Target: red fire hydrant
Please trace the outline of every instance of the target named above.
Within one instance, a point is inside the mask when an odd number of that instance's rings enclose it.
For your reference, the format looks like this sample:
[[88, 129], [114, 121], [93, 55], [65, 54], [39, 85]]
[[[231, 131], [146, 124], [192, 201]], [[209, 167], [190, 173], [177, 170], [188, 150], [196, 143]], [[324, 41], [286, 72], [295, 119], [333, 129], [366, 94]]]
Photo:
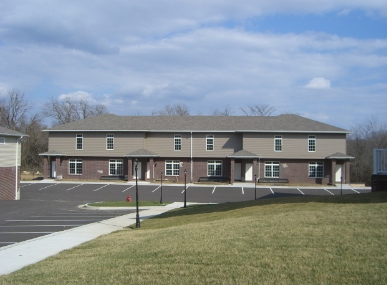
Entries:
[[131, 196], [129, 194], [126, 199], [127, 202], [131, 202]]

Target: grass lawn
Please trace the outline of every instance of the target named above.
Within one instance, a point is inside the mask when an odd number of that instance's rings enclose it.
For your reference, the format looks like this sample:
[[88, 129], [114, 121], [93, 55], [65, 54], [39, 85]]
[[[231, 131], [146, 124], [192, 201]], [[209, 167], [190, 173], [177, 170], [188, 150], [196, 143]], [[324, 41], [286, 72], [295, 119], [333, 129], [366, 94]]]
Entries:
[[171, 211], [155, 218], [144, 221], [139, 229], [129, 228], [99, 238], [8, 275], [0, 277], [0, 284], [387, 284], [387, 192], [356, 195], [263, 199], [254, 201], [213, 205], [199, 205]]

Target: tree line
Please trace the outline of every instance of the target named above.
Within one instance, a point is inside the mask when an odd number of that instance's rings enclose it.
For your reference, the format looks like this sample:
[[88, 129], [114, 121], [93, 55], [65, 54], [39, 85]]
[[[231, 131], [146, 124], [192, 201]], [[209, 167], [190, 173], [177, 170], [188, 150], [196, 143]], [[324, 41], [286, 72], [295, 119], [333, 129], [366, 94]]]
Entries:
[[[25, 97], [24, 93], [16, 89], [12, 89], [3, 94], [0, 93], [0, 125], [7, 128], [29, 135], [22, 140], [22, 169], [35, 172], [42, 170], [42, 158], [38, 155], [47, 151], [48, 145], [48, 133], [41, 131], [49, 128], [45, 123], [46, 118], [50, 118], [52, 126], [63, 124], [82, 119], [102, 114], [109, 114], [108, 109], [102, 104], [94, 104], [85, 99], [77, 100], [68, 97], [61, 100], [54, 98], [49, 98], [43, 107], [40, 113], [31, 113], [32, 105]], [[381, 122], [376, 118], [368, 118], [365, 122], [352, 127], [353, 133], [347, 137], [347, 154], [356, 158], [351, 161], [351, 181], [369, 184], [371, 179], [371, 175], [373, 170], [373, 148], [382, 148], [387, 149], [387, 125]], [[185, 104], [179, 103], [174, 104], [168, 104], [162, 108], [151, 112], [151, 115], [158, 116], [190, 116], [190, 110]], [[274, 107], [266, 104], [258, 104], [239, 108], [242, 113], [247, 116], [268, 116], [273, 115], [276, 111]], [[232, 116], [233, 110], [228, 106], [213, 109], [209, 115], [214, 116]]]

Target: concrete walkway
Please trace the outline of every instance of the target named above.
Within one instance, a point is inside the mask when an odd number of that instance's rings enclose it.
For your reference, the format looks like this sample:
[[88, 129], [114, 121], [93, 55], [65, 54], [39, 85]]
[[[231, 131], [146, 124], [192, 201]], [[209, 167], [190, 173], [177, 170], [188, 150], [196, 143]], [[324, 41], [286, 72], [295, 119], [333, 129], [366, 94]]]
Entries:
[[[110, 233], [124, 228], [136, 223], [136, 213], [129, 214], [102, 221], [43, 236], [33, 239], [3, 247], [0, 248], [0, 260], [2, 260], [0, 268], [0, 275], [9, 274], [26, 266], [40, 261], [48, 257], [56, 254], [64, 250], [69, 249], [96, 238], [102, 235]], [[183, 207], [183, 203], [173, 203], [166, 206], [146, 207], [141, 207], [140, 215], [140, 221], [156, 216], [173, 209]]]

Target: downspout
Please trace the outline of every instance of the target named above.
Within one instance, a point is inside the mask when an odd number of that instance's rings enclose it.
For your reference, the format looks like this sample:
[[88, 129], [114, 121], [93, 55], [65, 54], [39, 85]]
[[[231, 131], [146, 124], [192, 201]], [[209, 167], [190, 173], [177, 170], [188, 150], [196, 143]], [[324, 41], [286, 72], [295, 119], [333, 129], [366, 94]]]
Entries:
[[191, 162], [190, 173], [190, 183], [194, 182], [193, 181], [192, 179], [193, 175], [193, 150], [192, 148], [193, 144], [192, 139], [193, 137], [192, 132], [191, 130], [190, 146], [190, 158]]
[[18, 189], [18, 166], [19, 158], [18, 160], [19, 152], [19, 140], [23, 139], [22, 138], [22, 135], [21, 137], [16, 139], [16, 147], [15, 168], [15, 200], [19, 200]]

